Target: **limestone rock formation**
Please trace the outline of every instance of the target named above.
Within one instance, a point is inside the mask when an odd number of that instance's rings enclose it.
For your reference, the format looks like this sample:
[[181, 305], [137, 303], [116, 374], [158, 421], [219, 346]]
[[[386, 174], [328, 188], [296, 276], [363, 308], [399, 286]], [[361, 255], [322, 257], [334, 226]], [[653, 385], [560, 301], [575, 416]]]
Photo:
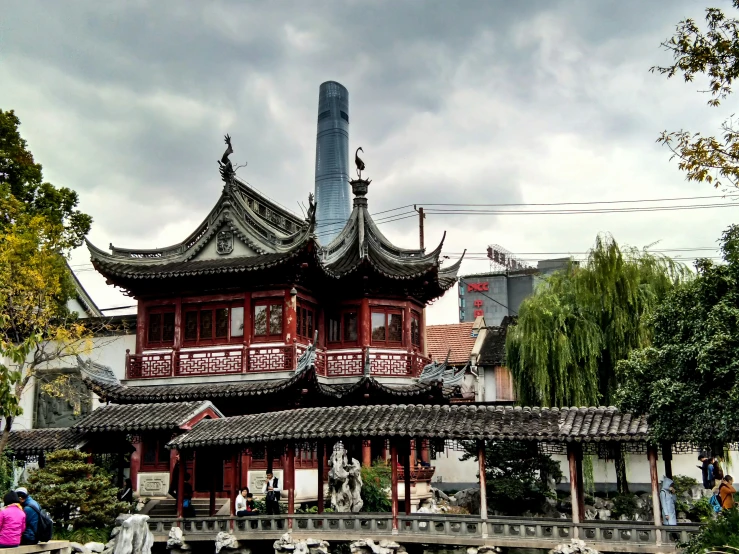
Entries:
[[353, 554], [402, 554], [407, 552], [403, 546], [395, 542], [388, 540], [382, 540], [376, 543], [370, 539], [353, 541], [350, 545], [350, 552]]
[[219, 554], [222, 549], [227, 549], [229, 552], [229, 554], [235, 550], [239, 549], [241, 550], [239, 543], [234, 536], [229, 533], [225, 532], [220, 532], [216, 535], [215, 544], [215, 550], [216, 554]]
[[279, 539], [273, 543], [273, 546], [275, 554], [280, 554], [288, 552], [292, 554], [329, 554], [330, 550], [330, 546], [328, 542], [316, 539], [310, 538], [304, 540], [294, 539], [288, 532]]
[[331, 499], [331, 507], [337, 512], [359, 512], [364, 504], [361, 498], [362, 479], [361, 474], [361, 466], [358, 460], [353, 459], [349, 462], [346, 451], [341, 443], [337, 443], [329, 460], [330, 471], [328, 476]]
[[138, 514], [122, 514], [116, 519], [115, 526], [112, 532], [110, 541], [106, 544], [102, 554], [151, 554], [151, 550], [153, 543], [153, 536], [149, 529], [148, 524], [149, 516]]
[[87, 549], [92, 552], [97, 553], [102, 553], [105, 549], [105, 544], [98, 542], [88, 542], [83, 546]]

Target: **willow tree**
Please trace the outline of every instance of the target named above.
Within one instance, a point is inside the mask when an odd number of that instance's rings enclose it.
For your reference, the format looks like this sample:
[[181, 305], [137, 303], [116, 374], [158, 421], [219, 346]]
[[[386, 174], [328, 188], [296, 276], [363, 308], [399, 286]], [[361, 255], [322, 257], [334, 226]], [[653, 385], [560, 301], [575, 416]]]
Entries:
[[[611, 236], [598, 236], [584, 265], [570, 264], [568, 268], [545, 279], [531, 296], [522, 303], [516, 324], [508, 328], [506, 347], [506, 362], [513, 375], [519, 402], [525, 405], [558, 407], [609, 404], [617, 387], [615, 365], [632, 351], [650, 345], [653, 334], [651, 316], [658, 304], [675, 285], [689, 277], [690, 273], [686, 267], [664, 256], [629, 247], [621, 248]], [[625, 492], [625, 468], [620, 452], [614, 452], [620, 491]]]
[[519, 401], [524, 405], [550, 406], [593, 405], [610, 402], [617, 385], [615, 367], [618, 361], [626, 358], [631, 351], [649, 345], [652, 337], [652, 327], [649, 317], [665, 294], [691, 274], [686, 268], [667, 257], [634, 248], [621, 248], [611, 236], [598, 236], [584, 265], [570, 264], [568, 268], [545, 279], [531, 296], [522, 303], [516, 324], [508, 329], [506, 359], [515, 381]]

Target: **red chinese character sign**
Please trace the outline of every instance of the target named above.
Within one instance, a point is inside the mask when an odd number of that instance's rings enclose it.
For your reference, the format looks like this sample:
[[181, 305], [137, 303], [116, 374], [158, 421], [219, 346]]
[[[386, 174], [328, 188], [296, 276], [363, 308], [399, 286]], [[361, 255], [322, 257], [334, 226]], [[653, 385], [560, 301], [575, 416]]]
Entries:
[[483, 306], [483, 301], [480, 299], [478, 299], [473, 302], [475, 303], [473, 303], [476, 308], [479, 308]]
[[482, 282], [480, 283], [468, 283], [467, 292], [484, 292], [489, 290], [489, 282]]
[[484, 316], [484, 311], [479, 309], [475, 310], [474, 311], [474, 317]]

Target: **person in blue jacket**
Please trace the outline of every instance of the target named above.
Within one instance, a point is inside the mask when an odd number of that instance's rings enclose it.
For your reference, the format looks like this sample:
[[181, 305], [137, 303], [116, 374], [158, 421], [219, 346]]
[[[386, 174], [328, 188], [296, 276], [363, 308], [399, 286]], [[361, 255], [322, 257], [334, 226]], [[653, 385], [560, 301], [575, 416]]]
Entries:
[[33, 545], [38, 544], [37, 534], [40, 508], [39, 504], [29, 495], [27, 489], [23, 487], [20, 487], [14, 492], [18, 495], [26, 517], [26, 527], [22, 535], [21, 541], [21, 545]]

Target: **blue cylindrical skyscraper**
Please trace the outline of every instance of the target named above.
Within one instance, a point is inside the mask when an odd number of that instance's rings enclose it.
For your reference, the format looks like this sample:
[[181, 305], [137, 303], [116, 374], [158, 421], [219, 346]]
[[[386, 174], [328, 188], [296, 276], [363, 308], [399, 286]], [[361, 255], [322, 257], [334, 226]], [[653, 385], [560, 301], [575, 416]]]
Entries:
[[339, 233], [346, 223], [350, 214], [349, 166], [348, 137], [349, 123], [348, 92], [346, 88], [337, 82], [329, 81], [321, 84], [319, 92], [316, 155], [315, 184], [317, 234], [321, 243], [327, 244]]

